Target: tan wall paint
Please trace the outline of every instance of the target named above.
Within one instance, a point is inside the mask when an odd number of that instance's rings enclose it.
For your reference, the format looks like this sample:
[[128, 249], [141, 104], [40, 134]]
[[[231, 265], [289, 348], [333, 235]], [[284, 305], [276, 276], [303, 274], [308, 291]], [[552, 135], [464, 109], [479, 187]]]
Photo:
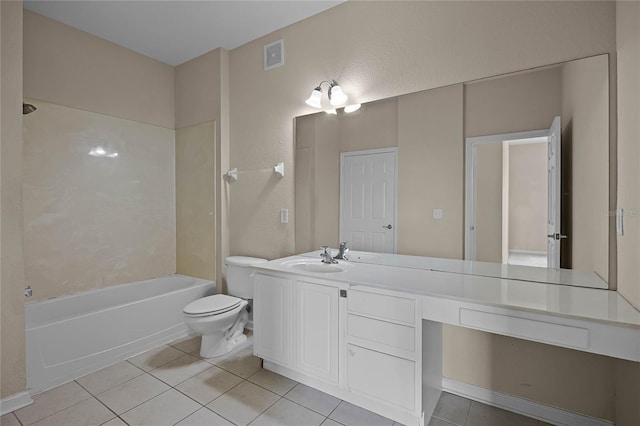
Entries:
[[295, 204], [300, 222], [296, 222], [296, 240], [300, 243], [300, 247], [296, 246], [298, 252], [316, 250], [323, 245], [337, 247], [339, 240], [340, 170], [340, 153], [391, 147], [397, 146], [398, 134], [398, 102], [394, 99], [364, 105], [357, 113], [334, 115], [320, 113], [296, 118], [296, 168], [295, 173], [296, 199]]
[[[326, 78], [336, 78], [353, 100], [362, 102], [562, 61], [614, 50], [614, 5], [608, 3], [580, 2], [349, 2], [233, 50], [230, 55], [231, 123], [231, 164], [241, 170], [255, 171], [270, 167], [282, 160], [288, 170], [293, 166], [293, 141], [292, 118], [309, 112], [303, 101], [313, 87]], [[293, 177], [288, 175], [274, 182], [254, 175], [252, 183], [233, 185], [231, 192], [231, 253], [273, 258], [294, 253], [293, 225], [283, 228], [277, 219], [280, 208], [293, 208]], [[266, 72], [261, 68], [264, 43], [285, 38], [286, 65]], [[343, 28], [338, 32], [326, 32], [327, 28]]]
[[548, 198], [547, 173], [548, 164], [547, 157], [547, 146], [544, 142], [539, 144], [511, 145], [509, 151], [509, 250], [519, 250], [547, 252], [547, 202]]
[[[615, 51], [615, 4], [608, 2], [348, 2], [230, 51], [230, 106], [231, 166], [248, 172], [245, 184], [237, 185], [241, 180], [230, 185], [230, 253], [275, 258], [294, 253], [293, 222], [283, 227], [279, 222], [279, 209], [294, 207], [294, 182], [292, 174], [276, 180], [258, 172], [284, 160], [286, 170], [292, 170], [294, 153], [292, 117], [310, 113], [303, 101], [320, 80], [336, 78], [353, 101], [364, 102], [608, 52]], [[595, 357], [587, 361], [571, 352], [566, 357], [574, 361], [571, 369], [585, 373], [578, 382], [564, 381], [529, 389], [526, 393], [534, 400], [553, 400], [550, 404], [588, 413], [595, 412], [611, 419], [613, 398], [608, 379], [597, 373], [608, 366], [608, 359]], [[454, 335], [448, 327], [445, 336], [459, 345], [456, 350], [467, 356], [456, 358], [448, 349], [445, 375], [473, 383], [478, 380], [464, 372], [470, 370], [500, 371], [491, 356], [474, 356], [474, 343], [462, 332]], [[556, 352], [544, 347], [538, 349], [540, 362], [521, 365], [521, 376], [551, 380], [566, 367], [554, 366]], [[285, 41], [286, 65], [266, 72], [262, 68], [263, 45], [281, 38]], [[504, 375], [509, 393], [516, 395], [524, 393], [520, 384]], [[531, 349], [515, 343], [512, 355], [515, 359], [524, 358]], [[601, 402], [595, 406], [583, 394], [592, 391]], [[559, 398], [548, 398], [549, 388], [558, 389]], [[492, 335], [483, 335], [488, 345]], [[326, 31], [330, 28], [342, 28], [338, 31]]]
[[[640, 310], [640, 227], [640, 128], [640, 82], [638, 78], [640, 74], [640, 2], [617, 1], [616, 5], [617, 9], [617, 33], [618, 143], [618, 207], [625, 209], [624, 226], [624, 234], [617, 239], [618, 254], [618, 292]], [[640, 424], [640, 405], [637, 400], [640, 393], [640, 363], [617, 361], [617, 379], [616, 420], [619, 425], [630, 426]]]
[[[398, 252], [404, 254], [451, 258], [463, 258], [463, 188], [462, 99], [463, 91], [462, 84], [445, 87], [398, 97]], [[432, 211], [437, 208], [443, 209], [443, 219], [434, 220]]]
[[503, 147], [501, 141], [496, 143], [478, 144], [476, 148], [477, 167], [476, 192], [477, 197], [476, 204], [476, 259], [480, 261], [502, 263], [502, 219], [503, 163]]
[[24, 10], [24, 95], [29, 98], [169, 128], [174, 129], [174, 68], [170, 66], [100, 38], [29, 11]]
[[22, 183], [23, 166], [22, 161], [22, 116], [21, 112], [22, 92], [22, 22], [23, 14], [21, 1], [1, 1], [0, 6], [0, 50], [2, 59], [0, 66], [0, 90], [2, 94], [0, 110], [0, 211], [0, 308], [2, 317], [0, 323], [0, 398], [3, 399], [25, 391], [26, 385], [25, 358], [24, 309], [25, 298], [23, 293], [25, 284], [23, 250]]
[[609, 226], [607, 213], [609, 202], [609, 170], [605, 167], [599, 167], [609, 156], [609, 148], [605, 142], [609, 137], [609, 82], [605, 71], [608, 67], [608, 57], [599, 56], [565, 64], [561, 67], [562, 85], [562, 123], [563, 155], [571, 156], [571, 182], [568, 190], [571, 201], [571, 230], [563, 230], [571, 235], [572, 269], [593, 270], [607, 282], [609, 275]]
[[218, 292], [223, 290], [222, 276], [217, 278], [218, 272], [222, 273], [215, 253], [222, 248], [216, 237], [222, 233], [216, 224], [218, 216], [223, 213], [215, 208], [223, 201], [217, 196], [223, 188], [219, 184], [220, 174], [219, 161], [222, 132], [226, 130], [221, 126], [223, 109], [222, 94], [225, 87], [221, 79], [228, 65], [224, 63], [227, 53], [221, 49], [217, 49], [178, 66], [175, 73], [176, 127], [176, 166], [177, 262], [179, 273], [215, 280], [219, 283]]
[[177, 129], [175, 139], [176, 148], [175, 157], [176, 166], [175, 173], [176, 208], [176, 261], [178, 273], [215, 281], [215, 197], [214, 184], [215, 156], [215, 122], [210, 121], [197, 125]]
[[640, 309], [640, 242], [640, 159], [640, 82], [638, 78], [640, 74], [640, 3], [635, 2], [617, 1], [618, 87], [618, 207], [625, 209], [624, 226], [624, 235], [618, 238], [618, 268], [619, 278], [618, 291], [637, 308]]

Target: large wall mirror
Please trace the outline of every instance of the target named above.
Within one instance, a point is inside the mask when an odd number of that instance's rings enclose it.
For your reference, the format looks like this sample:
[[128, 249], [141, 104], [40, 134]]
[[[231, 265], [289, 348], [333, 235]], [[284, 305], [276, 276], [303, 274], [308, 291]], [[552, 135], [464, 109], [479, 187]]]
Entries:
[[[541, 278], [568, 270], [584, 272], [584, 277], [595, 276], [594, 285], [585, 277], [585, 285], [607, 288], [609, 264], [609, 67], [607, 54], [545, 67], [413, 93], [365, 104], [352, 114], [339, 109], [335, 115], [322, 112], [295, 118], [296, 253], [316, 250], [322, 245], [337, 246], [340, 240], [350, 240], [351, 249], [441, 258], [466, 259], [504, 266], [517, 265], [539, 269]], [[558, 214], [559, 270], [548, 263], [549, 223]], [[554, 190], [548, 135], [555, 120], [560, 161], [555, 172], [562, 185]], [[469, 231], [473, 231], [473, 250], [470, 258]], [[549, 202], [557, 191], [557, 203]]]

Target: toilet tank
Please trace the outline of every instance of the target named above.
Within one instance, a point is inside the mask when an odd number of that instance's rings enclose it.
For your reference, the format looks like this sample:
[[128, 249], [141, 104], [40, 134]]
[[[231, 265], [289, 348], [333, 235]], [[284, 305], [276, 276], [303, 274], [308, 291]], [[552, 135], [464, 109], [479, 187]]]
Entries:
[[228, 294], [245, 299], [253, 299], [253, 281], [251, 277], [252, 270], [249, 266], [268, 261], [266, 259], [242, 256], [233, 256], [225, 258], [225, 262], [227, 274], [227, 284]]

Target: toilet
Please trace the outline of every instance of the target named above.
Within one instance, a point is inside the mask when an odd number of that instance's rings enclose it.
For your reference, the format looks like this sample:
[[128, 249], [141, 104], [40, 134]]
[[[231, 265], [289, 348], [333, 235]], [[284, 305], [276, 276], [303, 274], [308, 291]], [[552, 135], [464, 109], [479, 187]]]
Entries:
[[249, 320], [249, 313], [247, 309], [249, 302], [253, 297], [253, 282], [251, 276], [252, 271], [250, 266], [268, 261], [265, 259], [241, 256], [232, 256], [225, 259], [225, 263], [227, 270], [227, 285], [229, 295], [217, 294], [196, 300], [184, 307], [183, 312], [186, 325], [193, 331], [202, 335], [200, 356], [204, 358], [212, 358], [221, 356], [230, 352], [246, 342], [247, 337], [243, 332], [246, 325]]

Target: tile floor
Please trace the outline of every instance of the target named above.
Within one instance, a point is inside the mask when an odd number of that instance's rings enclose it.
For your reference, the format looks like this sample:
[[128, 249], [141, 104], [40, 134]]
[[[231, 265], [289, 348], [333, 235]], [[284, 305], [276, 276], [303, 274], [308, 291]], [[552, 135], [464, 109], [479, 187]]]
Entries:
[[[254, 356], [250, 347], [220, 358], [205, 360], [198, 357], [199, 339], [191, 337], [160, 347], [34, 396], [34, 404], [0, 417], [1, 426], [74, 426], [101, 425], [110, 426], [133, 425], [182, 425], [213, 426], [234, 425], [347, 426], [399, 425], [393, 421], [261, 368], [259, 359]], [[444, 392], [428, 425], [433, 426], [497, 426], [540, 425], [544, 423], [462, 398]]]

